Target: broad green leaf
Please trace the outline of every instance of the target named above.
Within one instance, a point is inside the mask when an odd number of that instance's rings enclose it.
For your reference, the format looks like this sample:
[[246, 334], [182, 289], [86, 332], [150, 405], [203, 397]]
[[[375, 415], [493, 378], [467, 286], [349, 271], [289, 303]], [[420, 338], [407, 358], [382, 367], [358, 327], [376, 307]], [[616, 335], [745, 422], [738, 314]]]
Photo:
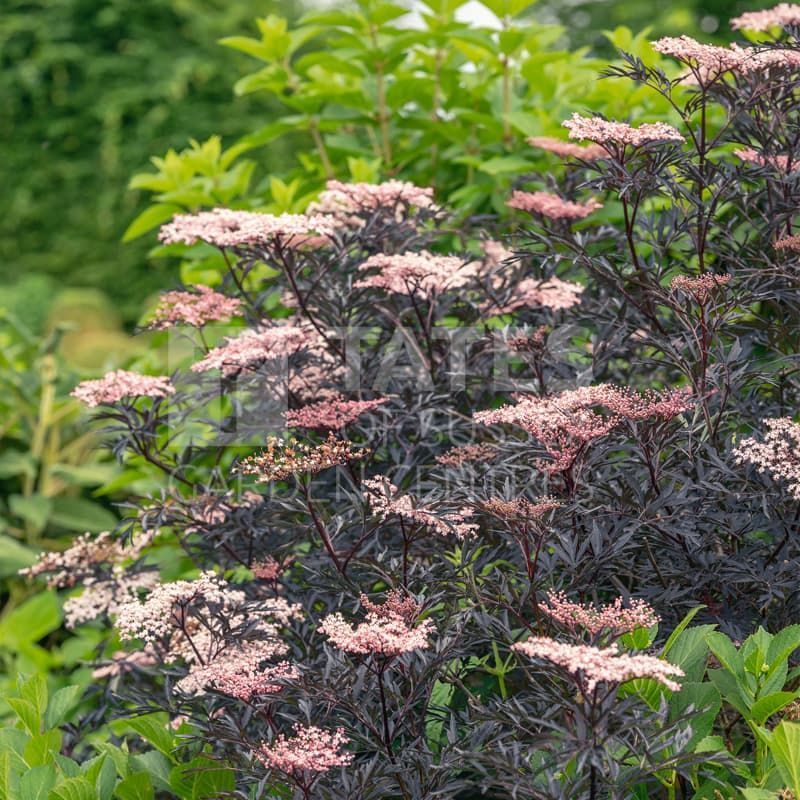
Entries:
[[168, 758], [174, 762], [173, 752], [175, 744], [173, 735], [169, 727], [169, 719], [167, 714], [162, 711], [153, 713], [125, 720], [125, 727], [137, 733], [144, 739], [155, 747]]
[[158, 203], [150, 206], [138, 215], [130, 224], [125, 231], [122, 238], [123, 242], [129, 242], [168, 221], [177, 213], [185, 210], [179, 206], [174, 204], [168, 204]]
[[22, 723], [26, 730], [32, 735], [37, 735], [40, 731], [40, 727], [41, 719], [33, 703], [22, 698], [8, 697], [6, 702]]
[[152, 785], [149, 776], [145, 773], [140, 772], [128, 775], [128, 777], [118, 783], [114, 792], [114, 797], [118, 800], [152, 800], [154, 793]]
[[0, 645], [11, 648], [19, 648], [26, 644], [37, 641], [60, 626], [61, 620], [60, 608], [56, 595], [51, 591], [43, 591], [30, 598], [14, 609], [0, 620]]
[[[57, 779], [56, 769], [53, 765], [48, 763], [28, 769], [20, 778], [16, 795], [16, 800], [46, 800], [51, 789], [55, 786]], [[0, 797], [5, 797], [1, 793]]]
[[800, 724], [788, 722], [784, 720], [772, 731], [767, 740], [770, 751], [785, 783], [796, 795], [800, 795]]
[[679, 636], [687, 629], [691, 622], [698, 613], [706, 607], [703, 605], [698, 605], [690, 610], [682, 619], [671, 633], [666, 642], [663, 651], [663, 655], [667, 657]]
[[14, 539], [4, 534], [0, 534], [0, 577], [5, 577], [16, 574], [19, 570], [29, 566], [35, 562], [37, 558], [37, 553], [23, 545]]
[[67, 719], [70, 713], [79, 702], [84, 692], [84, 687], [76, 685], [71, 685], [63, 688], [54, 693], [47, 707], [45, 715], [45, 724], [47, 728], [54, 728], [64, 723]]
[[96, 533], [111, 529], [117, 524], [117, 517], [99, 504], [87, 499], [78, 497], [59, 497], [54, 500], [50, 520], [52, 524], [74, 531], [87, 531]]
[[85, 778], [80, 776], [69, 778], [62, 782], [51, 791], [48, 796], [48, 800], [97, 800], [95, 794], [93, 785]]
[[27, 497], [17, 494], [13, 494], [8, 499], [9, 508], [13, 514], [19, 517], [32, 526], [38, 533], [44, 529], [50, 515], [52, 502], [49, 498], [36, 494]]
[[50, 730], [32, 737], [25, 747], [24, 756], [25, 760], [29, 766], [34, 766], [43, 765], [51, 762], [60, 752], [62, 741], [62, 735], [61, 730]]

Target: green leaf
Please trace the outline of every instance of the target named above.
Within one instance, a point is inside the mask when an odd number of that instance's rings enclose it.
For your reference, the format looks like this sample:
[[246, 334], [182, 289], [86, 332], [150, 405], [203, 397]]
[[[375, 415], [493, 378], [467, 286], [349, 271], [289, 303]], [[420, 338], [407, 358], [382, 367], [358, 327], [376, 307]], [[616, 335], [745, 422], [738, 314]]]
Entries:
[[710, 734], [713, 728], [714, 722], [721, 708], [722, 702], [718, 689], [710, 683], [687, 682], [682, 684], [681, 689], [671, 697], [669, 703], [671, 719], [676, 720], [682, 717], [686, 718], [692, 729], [692, 736], [686, 747], [687, 751], [692, 751], [695, 745]]
[[[20, 778], [15, 800], [46, 800], [51, 789], [55, 786], [57, 779], [56, 769], [53, 764], [45, 764], [28, 769]], [[5, 796], [0, 793], [0, 798]]]
[[706, 640], [710, 649], [724, 668], [738, 678], [744, 678], [743, 660], [733, 644], [729, 638], [720, 632], [712, 632], [707, 636]]
[[767, 740], [769, 748], [784, 782], [796, 795], [800, 795], [800, 724], [791, 723], [784, 720], [772, 731]]
[[125, 720], [125, 727], [135, 732], [161, 752], [174, 763], [173, 751], [175, 746], [174, 737], [169, 728], [169, 719], [167, 714], [161, 711]]
[[763, 725], [769, 717], [776, 713], [794, 700], [798, 696], [798, 692], [792, 692], [778, 691], [767, 695], [758, 699], [753, 705], [750, 712], [753, 720], [759, 725]]
[[27, 700], [20, 698], [8, 697], [6, 702], [22, 723], [26, 730], [32, 735], [37, 735], [40, 730], [40, 717], [33, 703]]
[[138, 215], [130, 224], [125, 231], [122, 238], [122, 242], [129, 242], [168, 221], [176, 214], [184, 210], [179, 205], [158, 203], [150, 206]]
[[48, 800], [96, 800], [94, 789], [93, 785], [85, 777], [80, 776], [67, 779], [54, 788], [48, 795]]
[[84, 687], [77, 685], [69, 685], [57, 691], [50, 700], [45, 715], [45, 724], [47, 728], [54, 728], [64, 723], [71, 712], [79, 702], [84, 692]]
[[533, 163], [519, 156], [498, 156], [489, 159], [481, 163], [479, 167], [481, 171], [493, 176], [507, 174], [519, 174], [529, 172], [533, 169]]
[[35, 595], [24, 602], [0, 620], [0, 644], [5, 647], [18, 649], [27, 644], [38, 641], [46, 635], [60, 627], [61, 621], [60, 607], [56, 595], [51, 591], [45, 591]]
[[36, 475], [37, 467], [35, 459], [27, 452], [23, 452], [9, 449], [0, 455], [0, 479], [5, 479], [18, 476], [26, 476], [33, 479]]
[[50, 730], [32, 737], [26, 745], [24, 753], [24, 758], [29, 766], [43, 765], [51, 762], [60, 752], [62, 741], [62, 735], [60, 730]]
[[118, 783], [114, 792], [114, 797], [118, 800], [152, 800], [154, 793], [152, 785], [149, 776], [145, 773], [140, 772], [131, 774], [119, 783]]
[[87, 531], [95, 533], [111, 529], [116, 525], [117, 519], [111, 512], [97, 503], [78, 497], [60, 497], [55, 499], [50, 520], [52, 524], [74, 531]]
[[198, 757], [188, 763], [177, 766], [170, 772], [170, 788], [182, 798], [191, 798], [191, 800], [204, 800], [208, 798], [214, 798], [220, 795], [235, 790], [235, 777], [232, 770], [220, 766], [208, 758]]
[[49, 498], [36, 494], [27, 497], [17, 494], [9, 496], [8, 501], [9, 507], [12, 513], [31, 525], [37, 532], [41, 532], [44, 528], [50, 514], [52, 502]]
[[0, 577], [5, 577], [16, 574], [19, 570], [29, 566], [35, 562], [37, 558], [37, 554], [7, 535], [0, 534]]
[[48, 698], [48, 691], [46, 679], [44, 675], [36, 673], [31, 676], [20, 683], [19, 688], [20, 696], [33, 704], [39, 717], [43, 715], [47, 706]]
[[668, 638], [663, 649], [663, 656], [667, 657], [675, 643], [678, 638], [689, 625], [696, 615], [706, 607], [703, 605], [698, 605], [690, 610], [677, 625]]

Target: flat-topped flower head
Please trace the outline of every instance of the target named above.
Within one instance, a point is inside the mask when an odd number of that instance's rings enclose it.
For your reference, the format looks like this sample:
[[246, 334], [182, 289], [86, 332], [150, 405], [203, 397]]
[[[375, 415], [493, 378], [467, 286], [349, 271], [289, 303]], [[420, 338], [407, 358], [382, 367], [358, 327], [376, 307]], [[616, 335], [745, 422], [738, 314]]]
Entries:
[[381, 254], [372, 256], [359, 266], [359, 272], [369, 272], [373, 273], [356, 281], [354, 286], [358, 288], [380, 288], [390, 293], [426, 297], [464, 286], [476, 277], [478, 266], [477, 262], [465, 263], [461, 257], [439, 255], [424, 251], [391, 255]]
[[434, 510], [423, 505], [411, 494], [401, 495], [399, 489], [386, 478], [380, 476], [372, 479], [365, 479], [362, 483], [365, 499], [375, 513], [385, 520], [394, 515], [406, 520], [426, 527], [437, 535], [444, 536], [455, 535], [459, 540], [473, 537], [479, 528], [478, 524], [470, 520], [475, 513], [467, 507], [449, 511]]
[[533, 278], [524, 278], [514, 285], [510, 295], [499, 301], [490, 300], [483, 304], [482, 312], [492, 314], [502, 314], [511, 313], [521, 308], [546, 308], [553, 311], [565, 310], [580, 304], [584, 287], [576, 283], [562, 280], [554, 276], [548, 279], [540, 280]]
[[598, 144], [607, 145], [630, 145], [634, 147], [638, 147], [654, 142], [685, 142], [684, 137], [672, 126], [663, 122], [653, 123], [647, 123], [634, 127], [626, 123], [606, 120], [597, 116], [590, 118], [584, 117], [577, 113], [573, 113], [572, 118], [561, 123], [569, 130], [570, 138], [592, 141]]
[[215, 209], [194, 214], [180, 214], [173, 217], [172, 221], [162, 226], [159, 235], [160, 241], [165, 244], [183, 243], [189, 245], [195, 244], [198, 240], [222, 248], [264, 245], [277, 241], [287, 245], [301, 245], [313, 234], [325, 236], [334, 232], [335, 226], [331, 220], [321, 215], [282, 214], [278, 215], [222, 208]]
[[800, 235], [789, 236], [783, 237], [775, 241], [774, 246], [776, 250], [788, 252], [800, 252]]
[[124, 370], [118, 370], [107, 373], [102, 379], [83, 381], [72, 391], [71, 395], [89, 407], [95, 407], [99, 405], [112, 405], [124, 399], [133, 399], [141, 397], [163, 398], [175, 393], [175, 388], [167, 376], [150, 376]]
[[742, 47], [733, 42], [730, 49], [739, 55], [740, 60], [736, 68], [737, 73], [744, 76], [753, 75], [760, 79], [762, 73], [769, 71], [795, 71], [800, 70], [800, 52], [794, 48], [780, 47]]
[[327, 399], [304, 406], [299, 409], [284, 412], [287, 426], [313, 429], [330, 430], [340, 430], [353, 422], [366, 413], [389, 401], [385, 398], [380, 398], [364, 401], [350, 401], [340, 395], [331, 399]]
[[730, 21], [731, 29], [736, 30], [747, 30], [755, 32], [768, 32], [775, 28], [800, 25], [800, 5], [789, 3], [781, 3], [772, 8], [758, 11], [746, 12]]
[[750, 463], [761, 474], [767, 473], [777, 480], [784, 482], [793, 499], [800, 500], [800, 425], [788, 417], [763, 420], [767, 430], [760, 441], [757, 437], [746, 437], [732, 451], [736, 464]]
[[703, 305], [719, 290], [729, 283], [731, 275], [718, 275], [710, 273], [705, 273], [697, 277], [683, 276], [677, 276], [670, 282], [670, 287], [673, 292], [680, 291], [687, 293], [699, 304]]
[[553, 193], [541, 191], [533, 192], [515, 191], [506, 203], [508, 207], [532, 213], [536, 213], [548, 218], [556, 220], [576, 220], [583, 219], [604, 206], [592, 198], [585, 203], [567, 201]]
[[319, 629], [337, 648], [350, 653], [362, 655], [378, 655], [386, 657], [394, 657], [429, 647], [428, 638], [433, 630], [433, 621], [425, 620], [415, 624], [420, 608], [412, 598], [403, 597], [399, 592], [392, 592], [384, 604], [374, 604], [362, 595], [361, 602], [368, 611], [364, 621], [355, 625], [348, 623], [340, 613], [331, 614], [323, 620]]
[[680, 684], [673, 679], [684, 675], [683, 669], [650, 655], [632, 655], [621, 653], [616, 645], [604, 648], [587, 645], [572, 645], [544, 637], [533, 637], [525, 641], [514, 644], [511, 649], [531, 658], [549, 661], [574, 676], [577, 680], [584, 694], [591, 694], [599, 684], [619, 684], [637, 678], [651, 678], [673, 691], [680, 691]]
[[48, 588], [69, 588], [81, 582], [94, 573], [99, 565], [119, 565], [126, 561], [135, 560], [152, 541], [154, 533], [144, 533], [138, 536], [135, 541], [128, 545], [112, 536], [110, 532], [104, 531], [95, 536], [87, 532], [76, 538], [68, 548], [61, 552], [42, 552], [35, 563], [29, 567], [19, 570], [19, 574], [28, 578], [46, 576]]
[[155, 589], [159, 584], [159, 576], [155, 570], [127, 574], [123, 571], [113, 571], [110, 577], [86, 577], [81, 580], [81, 584], [84, 588], [83, 592], [79, 595], [68, 598], [63, 604], [65, 626], [70, 629], [99, 618], [116, 615], [126, 604], [136, 601], [141, 592]]
[[661, 54], [668, 55], [689, 66], [694, 76], [702, 83], [713, 81], [726, 72], [736, 69], [740, 65], [742, 58], [741, 52], [730, 48], [704, 44], [684, 35], [679, 37], [664, 37], [652, 43], [653, 48]]
[[786, 155], [768, 155], [760, 153], [750, 148], [736, 149], [733, 154], [742, 160], [756, 165], [762, 167], [771, 167], [780, 172], [788, 172], [790, 163], [790, 157]]
[[341, 728], [331, 731], [312, 726], [296, 726], [292, 737], [288, 738], [280, 733], [272, 742], [263, 744], [254, 751], [255, 757], [267, 768], [276, 770], [303, 782], [313, 776], [337, 767], [348, 766], [352, 761], [354, 755], [340, 750], [350, 742]]
[[183, 580], [157, 585], [143, 601], [135, 600], [120, 607], [115, 625], [122, 640], [139, 639], [147, 643], [154, 643], [182, 626], [190, 608], [213, 607], [228, 611], [245, 603], [245, 594], [239, 590], [231, 588], [226, 581], [211, 571], [206, 571], [196, 580]]
[[481, 502], [482, 508], [489, 513], [506, 521], [517, 523], [535, 523], [542, 519], [548, 514], [562, 506], [562, 502], [553, 497], [544, 496], [532, 501], [523, 497], [508, 500], [498, 497], [490, 498]]
[[289, 325], [248, 329], [236, 337], [227, 337], [224, 344], [214, 348], [202, 359], [191, 366], [192, 371], [203, 372], [219, 369], [225, 377], [229, 377], [247, 368], [251, 368], [265, 361], [289, 357], [310, 343], [311, 338], [307, 329]]
[[564, 627], [574, 631], [584, 631], [593, 637], [603, 634], [618, 636], [631, 632], [639, 628], [649, 628], [658, 623], [660, 619], [651, 606], [641, 599], [632, 599], [627, 606], [623, 606], [622, 598], [615, 599], [613, 603], [604, 605], [584, 604], [569, 601], [563, 592], [549, 591], [545, 602], [538, 607], [552, 619]]
[[284, 655], [289, 648], [280, 640], [256, 640], [230, 645], [204, 664], [192, 663], [189, 673], [175, 685], [179, 692], [190, 695], [203, 694], [212, 689], [248, 702], [255, 696], [279, 693], [288, 681], [296, 680], [300, 675], [299, 670], [288, 662], [268, 663], [274, 657]]
[[472, 462], [485, 462], [494, 458], [497, 454], [497, 448], [493, 445], [486, 443], [476, 443], [453, 447], [441, 455], [436, 456], [436, 462], [445, 466], [457, 467]]
[[187, 325], [195, 327], [201, 327], [211, 322], [223, 322], [238, 314], [243, 302], [237, 298], [229, 297], [206, 286], [196, 284], [191, 291], [174, 291], [163, 293], [150, 321], [147, 326], [149, 329], [163, 330], [180, 325]]
[[404, 207], [413, 207], [419, 209], [434, 208], [433, 189], [428, 187], [420, 187], [406, 181], [392, 180], [378, 184], [360, 182], [346, 183], [330, 179], [326, 184], [326, 188], [309, 208], [310, 213], [339, 215], [384, 209], [394, 212]]
[[356, 449], [351, 441], [338, 439], [332, 432], [324, 443], [317, 445], [300, 442], [295, 439], [284, 440], [276, 437], [269, 437], [265, 449], [256, 455], [243, 459], [239, 466], [239, 471], [243, 474], [255, 476], [258, 483], [276, 480], [283, 480], [294, 475], [313, 474], [332, 467], [342, 465], [365, 458], [370, 453], [367, 448]]
[[550, 473], [569, 468], [588, 444], [607, 435], [623, 421], [640, 422], [650, 418], [669, 420], [694, 405], [694, 400], [686, 390], [638, 393], [631, 389], [610, 384], [599, 384], [565, 391], [549, 397], [518, 396], [515, 404], [475, 413], [474, 421], [488, 425], [507, 423], [521, 427], [538, 440], [544, 447], [551, 461], [539, 462], [538, 466]]
[[563, 158], [576, 158], [586, 161], [590, 161], [606, 157], [607, 155], [606, 151], [598, 145], [579, 145], [559, 139], [550, 137], [529, 137], [526, 142], [532, 146], [545, 150]]

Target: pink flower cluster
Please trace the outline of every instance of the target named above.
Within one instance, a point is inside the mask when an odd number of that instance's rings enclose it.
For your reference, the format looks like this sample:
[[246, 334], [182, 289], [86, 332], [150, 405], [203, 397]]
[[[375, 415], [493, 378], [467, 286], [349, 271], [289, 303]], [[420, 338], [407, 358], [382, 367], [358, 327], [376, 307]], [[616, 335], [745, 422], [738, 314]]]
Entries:
[[121, 605], [117, 613], [116, 627], [122, 640], [139, 639], [146, 643], [154, 643], [183, 626], [190, 608], [214, 606], [229, 612], [245, 602], [245, 594], [239, 590], [231, 588], [226, 581], [210, 571], [205, 571], [196, 581], [181, 580], [156, 586], [144, 601], [134, 600]]
[[470, 521], [474, 511], [466, 507], [451, 512], [436, 512], [423, 506], [418, 505], [418, 501], [411, 495], [399, 495], [399, 489], [383, 476], [372, 479], [365, 479], [362, 484], [365, 498], [374, 512], [384, 520], [393, 515], [397, 515], [403, 519], [429, 528], [436, 534], [442, 536], [454, 535], [459, 539], [466, 539], [475, 535], [478, 529], [478, 524]]
[[479, 461], [483, 462], [493, 459], [497, 454], [497, 450], [495, 446], [485, 443], [476, 443], [453, 447], [443, 454], [436, 456], [437, 463], [446, 466], [458, 467], [466, 463]]
[[433, 622], [425, 619], [415, 626], [414, 622], [419, 614], [419, 606], [411, 597], [404, 597], [398, 592], [391, 592], [384, 604], [374, 604], [362, 595], [362, 603], [368, 611], [365, 621], [354, 626], [348, 623], [340, 613], [331, 614], [323, 620], [319, 629], [338, 648], [346, 652], [363, 655], [378, 655], [389, 658], [429, 647], [428, 637], [433, 632]]
[[735, 72], [746, 75], [774, 68], [781, 69], [797, 69], [800, 65], [800, 55], [795, 50], [786, 48], [770, 48], [742, 47], [735, 43], [729, 48], [700, 43], [688, 36], [666, 37], [653, 43], [654, 50], [673, 57], [690, 67], [692, 76], [700, 83], [709, 83], [717, 79], [726, 72]]
[[673, 127], [663, 122], [643, 124], [635, 128], [627, 124], [613, 121], [608, 121], [600, 117], [586, 118], [575, 112], [571, 118], [562, 123], [569, 131], [570, 138], [588, 140], [600, 144], [630, 145], [634, 147], [638, 147], [653, 142], [659, 142], [670, 141], [681, 142], [685, 141], [684, 137]]
[[[479, 423], [488, 425], [507, 423], [519, 426], [536, 438], [544, 447], [552, 461], [540, 464], [541, 468], [550, 473], [568, 469], [587, 444], [606, 435], [624, 420], [638, 422], [654, 417], [667, 421], [694, 406], [694, 402], [687, 390], [674, 390], [662, 393], [652, 392], [638, 393], [626, 387], [618, 387], [608, 383], [565, 391], [550, 397], [520, 397], [515, 404], [476, 413], [473, 418]], [[610, 414], [604, 415], [597, 412], [598, 408], [607, 410]]]
[[159, 238], [163, 244], [181, 243], [191, 245], [199, 240], [221, 248], [263, 244], [279, 239], [285, 244], [301, 244], [313, 233], [324, 235], [332, 234], [336, 228], [330, 219], [320, 215], [281, 214], [276, 215], [223, 208], [216, 208], [210, 211], [177, 215], [160, 229]]
[[383, 254], [373, 255], [358, 267], [360, 272], [376, 270], [376, 272], [355, 282], [354, 286], [360, 288], [379, 288], [391, 293], [409, 295], [415, 294], [426, 298], [439, 293], [464, 286], [477, 275], [477, 263], [465, 263], [460, 257], [439, 255], [424, 251], [389, 255]]
[[149, 397], [162, 398], [175, 393], [175, 389], [167, 376], [149, 376], [125, 370], [117, 370], [108, 373], [100, 379], [81, 382], [70, 394], [88, 406], [93, 407], [100, 405], [111, 405], [125, 398]]
[[519, 497], [512, 500], [507, 500], [498, 497], [490, 498], [482, 502], [481, 506], [488, 512], [504, 520], [525, 523], [538, 521], [550, 512], [562, 506], [562, 502], [550, 496], [543, 496], [533, 502], [523, 497]]
[[308, 331], [302, 328], [289, 325], [283, 325], [272, 327], [263, 327], [246, 330], [237, 337], [227, 337], [224, 344], [214, 348], [200, 361], [192, 365], [191, 369], [196, 372], [203, 372], [218, 369], [227, 377], [235, 374], [241, 370], [271, 359], [286, 358], [295, 353], [309, 343], [310, 339]]
[[733, 30], [748, 30], [758, 32], [767, 32], [773, 28], [800, 25], [800, 5], [787, 3], [781, 3], [770, 9], [745, 13], [729, 21]]
[[329, 732], [315, 726], [296, 726], [293, 737], [287, 738], [281, 733], [270, 744], [262, 744], [253, 754], [265, 767], [276, 770], [300, 780], [307, 779], [308, 773], [319, 774], [334, 768], [349, 765], [354, 757], [351, 753], [341, 752], [341, 748], [350, 742], [341, 728]]
[[546, 602], [540, 605], [540, 609], [552, 619], [561, 625], [572, 630], [582, 629], [594, 637], [605, 632], [616, 636], [633, 631], [639, 628], [648, 628], [658, 623], [660, 619], [651, 606], [641, 599], [633, 599], [627, 607], [623, 607], [622, 598], [617, 598], [613, 603], [601, 606], [570, 602], [563, 592], [549, 591]]
[[793, 235], [778, 239], [774, 244], [774, 246], [777, 250], [786, 251], [800, 251], [800, 235]]
[[74, 586], [91, 575], [96, 567], [101, 564], [117, 565], [127, 560], [135, 560], [153, 539], [153, 534], [141, 534], [133, 544], [127, 546], [119, 540], [112, 537], [111, 533], [106, 531], [94, 536], [90, 533], [86, 533], [76, 538], [64, 552], [42, 552], [36, 562], [32, 566], [19, 570], [20, 575], [30, 578], [46, 575], [48, 588], [66, 588]]
[[485, 257], [484, 262], [484, 266], [488, 268], [496, 268], [500, 266], [505, 262], [513, 258], [513, 253], [509, 250], [499, 241], [489, 239], [482, 242], [482, 247]]
[[349, 401], [340, 395], [331, 399], [327, 399], [304, 406], [299, 409], [284, 412], [287, 426], [315, 429], [339, 430], [353, 422], [365, 413], [387, 402], [387, 398], [381, 398], [365, 401]]
[[153, 589], [159, 585], [159, 577], [156, 571], [135, 572], [129, 575], [120, 569], [116, 569], [109, 578], [84, 577], [81, 582], [84, 589], [80, 595], [68, 598], [63, 607], [66, 628], [73, 629], [79, 625], [101, 617], [115, 615], [127, 604], [137, 600], [140, 592]]
[[543, 281], [532, 278], [525, 278], [519, 281], [514, 287], [511, 296], [501, 303], [493, 305], [493, 301], [487, 301], [482, 308], [485, 313], [502, 314], [510, 313], [521, 308], [543, 307], [554, 311], [572, 308], [580, 303], [584, 287], [579, 284], [561, 280], [555, 276]]
[[546, 637], [532, 637], [526, 641], [512, 645], [512, 650], [533, 658], [546, 660], [562, 668], [577, 678], [584, 694], [591, 694], [599, 683], [618, 684], [637, 678], [651, 678], [673, 691], [679, 691], [681, 687], [672, 676], [684, 676], [683, 669], [650, 655], [632, 655], [621, 653], [615, 644], [604, 649], [588, 645], [575, 645], [563, 643]]
[[789, 418], [764, 419], [767, 430], [761, 441], [754, 437], [745, 438], [732, 450], [736, 464], [748, 463], [754, 465], [760, 474], [767, 473], [777, 479], [785, 482], [792, 497], [800, 501], [800, 425]]
[[296, 680], [300, 674], [297, 668], [285, 661], [272, 664], [264, 664], [276, 655], [284, 655], [289, 648], [281, 641], [248, 641], [236, 646], [230, 646], [205, 664], [193, 664], [188, 674], [176, 684], [176, 689], [185, 694], [203, 694], [209, 688], [242, 700], [247, 701], [258, 695], [273, 694], [281, 691], [287, 681]]
[[370, 450], [363, 448], [357, 451], [351, 442], [336, 438], [331, 432], [325, 442], [319, 445], [314, 445], [298, 442], [295, 438], [287, 441], [274, 437], [269, 437], [265, 449], [258, 454], [242, 460], [238, 468], [242, 474], [255, 475], [258, 482], [268, 482], [274, 480], [282, 480], [297, 474], [313, 474], [332, 467], [346, 464], [366, 457]]
[[683, 35], [679, 37], [665, 37], [652, 43], [654, 49], [659, 53], [671, 56], [682, 62], [691, 66], [694, 74], [702, 82], [713, 81], [725, 72], [735, 69], [740, 65], [742, 60], [741, 53], [729, 48], [704, 44], [700, 43], [688, 36]]
[[537, 147], [545, 150], [563, 158], [576, 158], [587, 161], [595, 160], [606, 157], [607, 153], [600, 145], [588, 145], [586, 146], [578, 145], [558, 139], [549, 137], [531, 137], [526, 140], [532, 146]]
[[163, 330], [179, 325], [186, 325], [201, 327], [211, 322], [227, 321], [239, 312], [241, 305], [241, 300], [227, 296], [203, 285], [194, 285], [194, 291], [173, 291], [162, 294], [158, 305], [154, 312], [152, 321], [147, 326], [152, 329]]
[[766, 155], [759, 153], [751, 148], [734, 150], [734, 155], [746, 162], [752, 163], [762, 167], [769, 166], [780, 172], [788, 172], [790, 164], [790, 158], [786, 155]]
[[553, 193], [541, 191], [534, 192], [514, 191], [506, 203], [508, 207], [532, 213], [537, 213], [550, 219], [577, 220], [585, 218], [596, 210], [602, 208], [602, 204], [593, 199], [583, 203], [568, 201]]
[[380, 184], [358, 183], [345, 183], [335, 180], [329, 180], [324, 191], [320, 195], [318, 200], [309, 207], [309, 213], [331, 214], [335, 216], [363, 211], [372, 211], [380, 209], [395, 211], [403, 207], [414, 207], [420, 209], [428, 209], [434, 206], [433, 189], [428, 187], [419, 187], [409, 182], [392, 180]]
[[731, 275], [718, 275], [710, 273], [705, 273], [697, 277], [681, 276], [677, 276], [670, 282], [670, 288], [674, 291], [683, 291], [691, 295], [698, 304], [704, 305], [712, 295], [719, 289], [729, 283]]

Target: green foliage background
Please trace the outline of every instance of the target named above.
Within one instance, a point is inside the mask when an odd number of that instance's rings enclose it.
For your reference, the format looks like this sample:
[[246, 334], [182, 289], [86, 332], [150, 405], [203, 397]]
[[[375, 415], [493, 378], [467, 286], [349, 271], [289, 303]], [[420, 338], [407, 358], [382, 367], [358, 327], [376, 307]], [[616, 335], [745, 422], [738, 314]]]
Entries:
[[[245, 55], [218, 45], [220, 37], [252, 33], [252, 18], [274, 12], [294, 18], [304, 10], [293, 0], [205, 0], [6, 0], [0, 13], [0, 185], [0, 306], [12, 308], [33, 330], [43, 327], [51, 310], [49, 300], [64, 286], [95, 288], [111, 299], [111, 308], [103, 309], [129, 325], [138, 318], [143, 298], [173, 281], [163, 268], [147, 260], [148, 240], [122, 244], [121, 236], [145, 201], [141, 193], [126, 190], [130, 175], [147, 167], [149, 157], [186, 146], [190, 137], [200, 140], [219, 133], [226, 143], [268, 123], [274, 108], [264, 95], [235, 97], [231, 87], [253, 65]], [[650, 24], [661, 33], [687, 33], [719, 38], [728, 36], [727, 19], [745, 8], [769, 7], [772, 2], [736, 0], [683, 0], [643, 4], [637, 0], [540, 0], [529, 12], [543, 21], [565, 24], [568, 47], [589, 46], [600, 56], [612, 49], [601, 32], [623, 24], [636, 31]], [[283, 163], [292, 141], [284, 139], [257, 152], [258, 176], [263, 180], [271, 165]]]

